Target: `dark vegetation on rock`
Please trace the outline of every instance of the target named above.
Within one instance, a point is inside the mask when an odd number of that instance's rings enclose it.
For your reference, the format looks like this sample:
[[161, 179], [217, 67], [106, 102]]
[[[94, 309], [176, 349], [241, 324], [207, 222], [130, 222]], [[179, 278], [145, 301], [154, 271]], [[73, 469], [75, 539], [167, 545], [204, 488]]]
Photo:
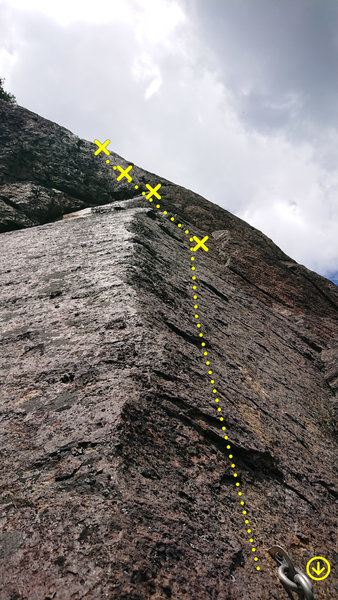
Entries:
[[[94, 157], [95, 145], [21, 107], [0, 101], [1, 343], [1, 490], [2, 494], [0, 598], [4, 600], [90, 599], [131, 600], [281, 600], [285, 597], [266, 549], [277, 542], [286, 548], [303, 571], [309, 558], [321, 554], [334, 564], [336, 474], [334, 468], [334, 404], [338, 381], [336, 358], [337, 332], [337, 293], [335, 285], [292, 260], [259, 231], [199, 195], [134, 166], [132, 186], [125, 179], [117, 183], [112, 166], [132, 164], [112, 152], [108, 167], [103, 156]], [[189, 237], [175, 225], [179, 221], [200, 238], [208, 234], [209, 252], [196, 252], [198, 309], [221, 406], [261, 565], [257, 573], [226, 447], [194, 316]], [[176, 222], [163, 216], [139, 194], [146, 184], [161, 185], [162, 203]], [[333, 576], [315, 585], [316, 597], [326, 600], [334, 598]], [[64, 214], [91, 208], [63, 220]]]
[[9, 92], [7, 92], [4, 88], [4, 84], [5, 80], [4, 78], [0, 78], [0, 100], [3, 100], [12, 104], [15, 104], [16, 102], [15, 96]]

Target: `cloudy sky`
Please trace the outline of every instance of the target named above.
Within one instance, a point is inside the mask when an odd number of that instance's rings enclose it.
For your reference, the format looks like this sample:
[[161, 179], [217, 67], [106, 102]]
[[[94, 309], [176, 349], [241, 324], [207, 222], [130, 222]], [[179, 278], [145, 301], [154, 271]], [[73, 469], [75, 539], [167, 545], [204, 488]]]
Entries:
[[110, 148], [136, 164], [193, 190], [244, 219], [268, 235], [290, 256], [308, 267], [332, 278], [338, 278], [338, 158], [337, 141], [338, 119], [338, 0], [0, 0], [0, 76], [6, 78], [5, 88], [15, 94], [19, 104], [66, 127], [81, 137], [91, 140], [111, 140]]

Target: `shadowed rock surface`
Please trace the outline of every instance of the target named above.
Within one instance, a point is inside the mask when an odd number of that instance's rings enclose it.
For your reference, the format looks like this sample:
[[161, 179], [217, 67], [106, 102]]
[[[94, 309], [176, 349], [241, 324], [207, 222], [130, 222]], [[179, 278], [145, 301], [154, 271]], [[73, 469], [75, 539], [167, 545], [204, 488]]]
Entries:
[[[303, 571], [309, 559], [320, 554], [334, 564], [336, 474], [334, 470], [334, 402], [338, 379], [336, 356], [337, 333], [336, 286], [292, 260], [257, 230], [196, 194], [134, 166], [132, 185], [125, 178], [118, 182], [111, 166], [131, 164], [112, 152], [108, 166], [103, 155], [94, 158], [95, 145], [26, 110], [0, 101], [1, 135], [1, 338], [0, 347], [1, 389], [1, 490], [2, 494], [0, 598], [6, 600], [74, 599], [281, 600], [286, 596], [276, 577], [277, 568], [266, 551], [276, 542], [286, 548]], [[184, 234], [186, 228], [201, 238], [208, 234], [209, 253], [198, 249], [194, 258], [197, 290], [193, 290], [190, 234]], [[161, 204], [170, 214], [164, 216], [140, 194], [147, 184], [161, 183]], [[334, 576], [314, 585], [315, 599], [328, 600], [334, 598]], [[91, 208], [63, 220], [61, 215], [96, 205]], [[257, 573], [252, 538], [261, 569]], [[244, 495], [239, 498], [237, 480]]]

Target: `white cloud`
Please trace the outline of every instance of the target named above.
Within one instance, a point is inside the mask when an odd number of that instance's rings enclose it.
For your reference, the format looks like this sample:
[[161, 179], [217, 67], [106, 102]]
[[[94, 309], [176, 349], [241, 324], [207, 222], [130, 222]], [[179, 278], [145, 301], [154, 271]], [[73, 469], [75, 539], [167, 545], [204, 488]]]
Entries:
[[132, 68], [132, 72], [134, 76], [136, 81], [140, 81], [149, 82], [145, 91], [144, 97], [147, 101], [154, 94], [158, 92], [162, 84], [162, 79], [160, 70], [158, 66], [152, 58], [149, 53], [143, 52], [135, 58], [134, 63]]
[[147, 100], [151, 98], [154, 94], [158, 92], [162, 84], [162, 81], [160, 76], [151, 81], [145, 93], [145, 99]]
[[[171, 0], [135, 0], [90, 2], [10, 0], [4, 3], [2, 23], [4, 46], [0, 54], [0, 67], [7, 79], [7, 89], [16, 95], [20, 104], [67, 127], [86, 139], [111, 139], [110, 148], [141, 166], [195, 191], [247, 220], [270, 237], [295, 259], [323, 273], [333, 271], [338, 261], [336, 235], [338, 184], [334, 160], [336, 133], [333, 127], [323, 142], [314, 134], [311, 140], [292, 139], [286, 132], [253, 129], [238, 109], [231, 81], [225, 80], [214, 55], [201, 39], [182, 2]], [[295, 92], [286, 94], [278, 101], [270, 99], [273, 110], [299, 110], [299, 95]], [[251, 95], [252, 80], [242, 84], [242, 92]]]
[[63, 26], [67, 26], [74, 22], [83, 21], [92, 24], [105, 23], [115, 18], [127, 21], [133, 19], [133, 5], [129, 2], [123, 2], [115, 3], [110, 0], [97, 0], [94, 2], [90, 0], [28, 0], [6, 0], [2, 3], [9, 7], [34, 14], [40, 14]]
[[134, 27], [136, 37], [142, 44], [145, 40], [148, 44], [155, 45], [159, 43], [166, 44], [168, 38], [178, 25], [184, 22], [186, 18], [185, 14], [179, 3], [174, 0], [127, 0], [121, 1], [105, 0], [58, 0], [12, 0], [2, 0], [3, 4], [18, 10], [42, 15], [63, 26], [68, 26], [75, 22], [84, 22], [90, 24], [103, 24], [115, 21], [124, 21]]

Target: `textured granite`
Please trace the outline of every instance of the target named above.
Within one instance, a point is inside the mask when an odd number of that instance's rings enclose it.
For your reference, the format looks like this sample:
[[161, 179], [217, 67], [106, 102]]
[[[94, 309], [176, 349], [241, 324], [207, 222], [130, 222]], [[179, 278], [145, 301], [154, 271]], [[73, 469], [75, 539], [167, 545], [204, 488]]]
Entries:
[[[3, 107], [14, 119], [6, 119], [5, 136], [21, 137], [4, 151], [2, 167], [2, 197], [5, 203], [4, 229], [23, 229], [1, 233], [0, 377], [1, 467], [0, 597], [4, 600], [72, 599], [281, 600], [286, 596], [276, 577], [277, 568], [266, 551], [276, 542], [286, 548], [303, 571], [310, 557], [323, 554], [334, 564], [336, 474], [334, 470], [334, 403], [337, 386], [336, 343], [337, 335], [336, 286], [291, 260], [260, 232], [194, 193], [133, 167], [134, 184], [162, 182], [162, 198], [175, 223], [158, 211], [127, 183], [118, 183], [103, 157], [92, 158], [94, 146], [20, 107]], [[208, 235], [209, 252], [196, 252], [198, 309], [194, 309], [189, 236], [176, 226], [179, 220], [199, 237]], [[257, 573], [227, 450], [230, 443], [261, 566]], [[334, 598], [334, 577], [314, 585], [316, 600]], [[216, 403], [203, 352], [208, 351], [220, 403]], [[15, 173], [14, 153], [26, 153], [26, 167]], [[195, 320], [198, 311], [206, 345], [203, 350]], [[63, 213], [111, 202], [61, 219]], [[115, 154], [111, 164], [130, 165]], [[51, 198], [55, 198], [56, 212], [50, 213]], [[79, 155], [70, 162], [75, 146]], [[31, 226], [51, 218], [54, 222]], [[219, 421], [218, 405], [225, 420]]]

